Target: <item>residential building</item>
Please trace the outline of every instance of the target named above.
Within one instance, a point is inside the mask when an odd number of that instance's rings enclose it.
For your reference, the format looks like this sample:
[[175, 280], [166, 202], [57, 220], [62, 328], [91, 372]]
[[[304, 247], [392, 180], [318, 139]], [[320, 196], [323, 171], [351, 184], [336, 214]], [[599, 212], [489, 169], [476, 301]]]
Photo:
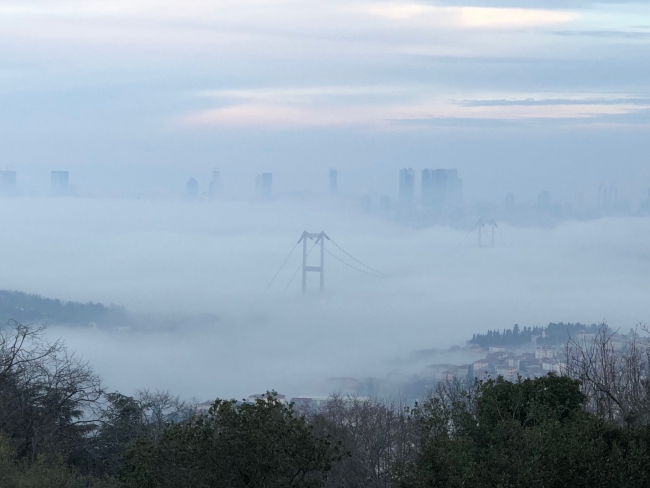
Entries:
[[556, 350], [555, 347], [549, 346], [544, 346], [540, 347], [537, 347], [535, 351], [535, 359], [538, 359], [555, 358], [556, 354]]

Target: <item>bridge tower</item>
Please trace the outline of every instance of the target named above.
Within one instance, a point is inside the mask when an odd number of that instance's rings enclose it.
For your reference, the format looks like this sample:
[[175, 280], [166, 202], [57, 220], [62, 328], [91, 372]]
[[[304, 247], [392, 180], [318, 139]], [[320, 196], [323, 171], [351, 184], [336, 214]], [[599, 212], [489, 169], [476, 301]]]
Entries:
[[[316, 272], [320, 274], [320, 292], [324, 292], [324, 268], [325, 240], [331, 240], [324, 232], [316, 233], [309, 233], [304, 231], [299, 241], [303, 243], [302, 279], [302, 292], [306, 294], [307, 284], [307, 272]], [[315, 240], [315, 245], [320, 244], [320, 266], [308, 266], [307, 261], [308, 252], [307, 247], [307, 240]]]

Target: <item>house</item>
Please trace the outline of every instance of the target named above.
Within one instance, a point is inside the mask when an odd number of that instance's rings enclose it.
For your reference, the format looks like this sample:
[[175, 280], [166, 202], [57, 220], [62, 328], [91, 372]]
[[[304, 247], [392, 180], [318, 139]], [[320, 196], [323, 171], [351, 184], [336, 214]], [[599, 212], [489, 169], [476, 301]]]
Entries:
[[[249, 396], [247, 400], [247, 402], [252, 403], [254, 403], [259, 400], [262, 401], [267, 401], [268, 396], [265, 392], [264, 394], [254, 394]], [[278, 402], [282, 404], [286, 404], [286, 396], [282, 394], [276, 394], [275, 397]]]
[[214, 401], [204, 401], [206, 402], [199, 403], [195, 405], [195, 409], [196, 413], [200, 415], [203, 414], [207, 414], [212, 405], [213, 405]]
[[544, 346], [540, 347], [537, 347], [535, 351], [535, 359], [539, 359], [554, 358], [556, 354], [556, 352], [555, 347], [551, 346]]
[[439, 381], [451, 381], [455, 379], [456, 379], [456, 375], [454, 372], [450, 371], [443, 371], [443, 372], [436, 374], [436, 380]]
[[505, 380], [510, 381], [516, 381], [519, 375], [519, 369], [511, 367], [506, 364], [501, 365], [497, 366], [496, 372], [498, 376], [502, 376]]

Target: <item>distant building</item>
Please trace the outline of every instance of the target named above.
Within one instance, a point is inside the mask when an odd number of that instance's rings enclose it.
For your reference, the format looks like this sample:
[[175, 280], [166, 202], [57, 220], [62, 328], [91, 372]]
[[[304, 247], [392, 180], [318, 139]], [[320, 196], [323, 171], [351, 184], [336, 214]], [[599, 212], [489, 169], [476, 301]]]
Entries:
[[555, 358], [556, 354], [556, 349], [551, 346], [543, 346], [541, 347], [537, 347], [535, 351], [535, 359], [550, 359]]
[[452, 371], [443, 371], [443, 372], [436, 374], [435, 379], [440, 382], [443, 381], [452, 381], [456, 379], [456, 373]]
[[391, 200], [390, 196], [384, 195], [380, 196], [379, 204], [380, 209], [382, 212], [386, 212], [390, 211], [391, 205]]
[[423, 169], [421, 175], [421, 202], [424, 207], [429, 207], [432, 200], [431, 169]]
[[321, 407], [325, 407], [331, 401], [331, 397], [327, 396], [304, 396], [302, 397], [295, 397], [291, 399], [291, 403], [293, 403], [296, 410], [300, 411], [304, 411], [312, 409], [317, 409]]
[[366, 194], [361, 196], [360, 200], [362, 211], [366, 213], [370, 213], [372, 209], [372, 199], [370, 195]]
[[472, 365], [472, 367], [475, 373], [479, 371], [483, 371], [488, 370], [489, 365], [487, 361], [485, 360], [477, 360], [479, 361], [475, 361]]
[[[268, 399], [268, 394], [253, 394], [248, 397], [247, 401], [251, 403], [254, 403], [258, 401], [262, 401], [266, 402]], [[287, 403], [285, 395], [279, 393], [275, 395], [275, 399], [279, 402], [277, 403], [285, 404]]]
[[256, 193], [262, 198], [271, 198], [273, 194], [272, 187], [272, 173], [263, 173], [256, 177]]
[[599, 188], [598, 197], [598, 205], [602, 210], [606, 211], [611, 209], [616, 202], [618, 197], [617, 193], [617, 189], [614, 184], [610, 184], [608, 188], [606, 184], [601, 184]]
[[550, 209], [551, 203], [550, 195], [548, 191], [542, 191], [538, 194], [537, 201], [537, 206], [540, 210], [547, 211]]
[[51, 171], [51, 194], [54, 196], [64, 196], [68, 194], [69, 175], [69, 171]]
[[421, 200], [424, 208], [432, 209], [438, 211], [458, 206], [462, 200], [462, 179], [458, 177], [458, 173], [457, 169], [426, 169], [422, 171], [421, 194]]
[[16, 171], [0, 171], [0, 194], [5, 195], [11, 195], [15, 194], [16, 190]]
[[338, 174], [336, 169], [331, 169], [329, 172], [329, 190], [331, 195], [333, 195], [337, 194], [338, 190]]
[[186, 184], [186, 194], [187, 198], [191, 199], [195, 199], [198, 198], [199, 194], [199, 186], [197, 180], [194, 178], [190, 178]]
[[195, 406], [195, 410], [197, 414], [202, 415], [203, 415], [207, 414], [214, 403], [214, 401], [206, 401], [201, 403], [197, 403]]
[[510, 210], [508, 211], [514, 210], [515, 206], [515, 198], [514, 193], [511, 192], [506, 195], [505, 200], [505, 206], [506, 210]]
[[219, 169], [214, 169], [212, 173], [212, 179], [209, 184], [208, 191], [208, 196], [212, 199], [216, 198], [221, 192], [221, 175]]
[[414, 172], [412, 168], [404, 168], [400, 170], [399, 189], [399, 201], [400, 205], [404, 206], [408, 206], [412, 205], [413, 201], [414, 193]]
[[504, 365], [497, 367], [496, 372], [497, 376], [501, 376], [507, 381], [513, 382], [516, 381], [519, 374], [518, 368], [509, 367], [509, 366]]

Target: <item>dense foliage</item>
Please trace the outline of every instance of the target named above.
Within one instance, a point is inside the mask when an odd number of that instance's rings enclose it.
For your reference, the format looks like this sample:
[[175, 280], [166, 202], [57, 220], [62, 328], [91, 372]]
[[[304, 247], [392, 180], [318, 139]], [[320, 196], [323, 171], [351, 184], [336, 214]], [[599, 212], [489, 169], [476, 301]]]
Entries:
[[125, 318], [126, 313], [124, 309], [115, 305], [107, 306], [97, 303], [62, 302], [56, 299], [50, 299], [35, 295], [16, 291], [0, 290], [0, 323], [4, 323], [10, 320], [16, 320], [23, 323], [48, 323], [87, 324], [91, 322], [117, 322]]
[[48, 343], [41, 330], [12, 322], [0, 330], [0, 486], [9, 488], [40, 487], [68, 488], [293, 487], [301, 488], [482, 487], [650, 487], [650, 343], [635, 336], [626, 349], [614, 348], [607, 327], [601, 325], [592, 344], [569, 343], [567, 347], [568, 374], [509, 382], [499, 378], [482, 382], [441, 382], [424, 400], [412, 406], [372, 399], [334, 397], [318, 408], [298, 410], [280, 401], [273, 391], [252, 403], [217, 399], [207, 413], [197, 413], [192, 405], [166, 392], [138, 391], [132, 396], [106, 391], [88, 365], [76, 359], [60, 342]]
[[129, 449], [123, 477], [127, 486], [148, 488], [206, 487], [242, 487], [277, 488], [286, 487], [307, 488], [320, 486], [333, 462], [341, 460], [344, 454], [342, 446], [331, 441], [328, 436], [317, 436], [304, 417], [296, 415], [292, 408], [281, 403], [272, 392], [266, 399], [259, 399], [254, 403], [217, 400], [206, 415], [197, 415], [184, 423], [170, 425], [158, 441], [150, 437], [140, 440]]
[[616, 426], [584, 411], [582, 407], [585, 400], [577, 382], [569, 378], [550, 375], [542, 378], [511, 383], [500, 378], [477, 384], [474, 390], [455, 397], [435, 397], [418, 406], [413, 413], [421, 429], [420, 448], [410, 473], [399, 483], [405, 487], [516, 487], [529, 486], [552, 487], [650, 487], [650, 432], [647, 427], [635, 428]]
[[515, 346], [532, 343], [535, 336], [537, 345], [560, 345], [566, 343], [569, 338], [583, 332], [590, 334], [594, 334], [598, 332], [599, 328], [598, 324], [587, 325], [576, 323], [550, 323], [544, 327], [538, 326], [521, 328], [516, 323], [512, 329], [504, 329], [503, 332], [496, 330], [490, 330], [485, 334], [474, 334], [471, 340], [467, 342], [486, 348], [492, 346], [496, 347], [511, 346]]

